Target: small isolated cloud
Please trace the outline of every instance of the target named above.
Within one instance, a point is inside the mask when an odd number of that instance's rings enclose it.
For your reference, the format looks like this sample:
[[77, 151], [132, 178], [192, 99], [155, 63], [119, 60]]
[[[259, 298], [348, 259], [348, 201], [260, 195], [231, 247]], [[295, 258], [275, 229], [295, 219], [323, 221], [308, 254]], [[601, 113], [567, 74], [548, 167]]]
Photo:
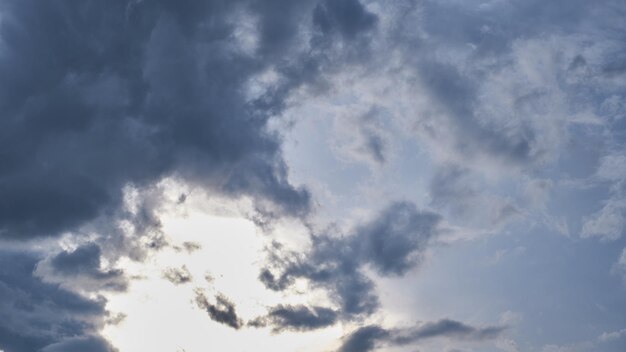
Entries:
[[239, 318], [236, 312], [235, 305], [223, 295], [219, 294], [215, 296], [215, 303], [210, 302], [201, 290], [196, 290], [195, 293], [196, 294], [195, 301], [198, 307], [206, 311], [211, 319], [218, 323], [223, 324], [235, 329], [240, 329], [243, 325], [243, 320]]
[[202, 249], [202, 247], [199, 243], [195, 242], [191, 242], [187, 241], [188, 242], [184, 242], [179, 246], [175, 246], [174, 248], [177, 252], [184, 251], [188, 253], [192, 253]]
[[180, 268], [175, 268], [171, 267], [164, 270], [163, 273], [163, 278], [171, 282], [176, 285], [184, 284], [191, 282], [193, 278], [191, 274], [185, 265]]

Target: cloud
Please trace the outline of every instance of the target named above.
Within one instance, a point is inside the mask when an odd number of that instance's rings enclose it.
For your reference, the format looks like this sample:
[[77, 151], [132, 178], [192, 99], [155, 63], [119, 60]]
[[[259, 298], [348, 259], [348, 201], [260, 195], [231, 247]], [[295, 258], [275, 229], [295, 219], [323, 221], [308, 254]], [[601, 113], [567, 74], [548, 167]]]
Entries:
[[309, 307], [304, 305], [279, 305], [271, 308], [266, 316], [260, 317], [252, 321], [248, 322], [248, 326], [258, 327], [271, 326], [273, 332], [292, 331], [305, 331], [318, 329], [333, 325], [338, 320], [338, 313], [332, 309], [316, 306]]
[[596, 347], [593, 342], [587, 341], [583, 342], [565, 345], [556, 345], [552, 344], [548, 345], [544, 345], [541, 350], [543, 352], [582, 352], [592, 350]]
[[102, 268], [102, 251], [100, 245], [93, 243], [88, 243], [77, 248], [72, 251], [63, 251], [47, 259], [42, 261], [37, 265], [36, 274], [47, 281], [58, 283], [66, 287], [78, 290], [98, 291], [100, 290], [125, 291], [128, 285], [128, 281], [122, 269]]
[[626, 157], [618, 153], [613, 153], [600, 158], [598, 167], [594, 176], [594, 181], [601, 183], [609, 183], [610, 197], [604, 203], [602, 207], [597, 212], [585, 217], [581, 232], [581, 237], [588, 238], [597, 237], [604, 241], [614, 241], [618, 239], [623, 235], [626, 224], [626, 195], [625, 197], [626, 177], [623, 171], [626, 171]]
[[[2, 290], [13, 304], [0, 305], [13, 326], [0, 323], [0, 335], [19, 349], [34, 350], [55, 342], [60, 350], [97, 342], [97, 330], [105, 313], [102, 302], [72, 293], [69, 289], [96, 297], [100, 290], [125, 290], [127, 280], [115, 261], [121, 256], [144, 260], [145, 252], [167, 246], [158, 219], [158, 200], [148, 199], [133, 211], [126, 207], [129, 188], [145, 195], [167, 177], [219, 196], [250, 199], [263, 220], [284, 216], [309, 216], [314, 196], [292, 181], [282, 150], [281, 112], [316, 95], [330, 92], [328, 103], [351, 99], [351, 106], [376, 107], [375, 111], [340, 118], [337, 125], [349, 132], [339, 148], [351, 158], [375, 165], [387, 164], [393, 140], [385, 128], [391, 118], [401, 119], [401, 135], [410, 134], [428, 154], [427, 161], [437, 166], [429, 189], [434, 212], [420, 211], [411, 203], [397, 202], [346, 233], [315, 233], [310, 250], [297, 254], [275, 248], [259, 278], [269, 289], [285, 291], [299, 278], [329, 294], [330, 306], [279, 306], [268, 309], [268, 326], [302, 330], [374, 313], [379, 305], [374, 282], [366, 273], [370, 270], [382, 276], [402, 276], [420, 264], [443, 216], [478, 228], [499, 229], [527, 209], [519, 208], [518, 179], [542, 179], [525, 194], [547, 213], [552, 202], [541, 195], [549, 188], [559, 193], [559, 178], [579, 176], [608, 195], [582, 219], [581, 236], [613, 241], [623, 237], [625, 224], [623, 134], [624, 88], [623, 4], [616, 0], [596, 4], [584, 1], [484, 1], [479, 4], [439, 1], [277, 0], [267, 1], [140, 1], [92, 2], [9, 0], [2, 2], [0, 34], [0, 214], [0, 238], [21, 241], [40, 248], [50, 242], [27, 242], [51, 236], [65, 239], [72, 249], [39, 257], [27, 252], [1, 255], [15, 257], [5, 266], [23, 274], [23, 279], [2, 271]], [[232, 303], [220, 295], [212, 303], [206, 298], [196, 301], [215, 320], [238, 329], [242, 324]], [[399, 330], [379, 327], [363, 331], [359, 349], [366, 350], [379, 343], [396, 344]], [[378, 99], [357, 96], [381, 76], [392, 83]], [[167, 269], [164, 276], [177, 284], [192, 279], [184, 267]], [[51, 315], [63, 317], [71, 326], [64, 332], [37, 330], [39, 326], [53, 326]], [[351, 96], [335, 98], [330, 88], [352, 83]], [[45, 292], [51, 294], [52, 309], [36, 302]], [[578, 143], [588, 145], [590, 157], [579, 155]], [[76, 310], [64, 298], [93, 308]], [[456, 324], [459, 336], [477, 336], [463, 328]], [[403, 330], [408, 339], [421, 339], [410, 330]], [[179, 247], [188, 252], [198, 249], [192, 244]]]
[[379, 326], [374, 326], [370, 325], [358, 329], [354, 332], [344, 339], [342, 346], [337, 350], [340, 352], [355, 352], [357, 351], [364, 352], [373, 350], [380, 341], [387, 339], [390, 335], [389, 331]]
[[58, 350], [54, 344], [59, 343], [63, 344], [74, 338], [90, 340], [103, 325], [103, 318], [107, 315], [104, 298], [90, 299], [62, 288], [57, 284], [47, 283], [35, 275], [35, 271], [37, 264], [41, 259], [39, 255], [30, 252], [1, 250], [0, 255], [0, 296], [4, 298], [0, 303], [0, 348], [12, 352], [26, 352], [35, 351], [50, 345], [50, 351]]
[[199, 243], [186, 241], [182, 243], [182, 246], [174, 246], [174, 249], [179, 252], [183, 250], [187, 252], [188, 253], [192, 253], [201, 249], [202, 249], [202, 247]]
[[619, 239], [623, 234], [626, 223], [626, 199], [609, 199], [603, 207], [597, 212], [586, 217], [581, 232], [581, 237], [598, 237], [605, 241], [613, 241]]
[[334, 140], [335, 148], [340, 156], [344, 157], [351, 161], [364, 162], [374, 166], [379, 166], [384, 164], [388, 161], [390, 145], [390, 137], [385, 125], [385, 120], [381, 115], [385, 112], [373, 107], [363, 113], [357, 113], [351, 111], [335, 119], [334, 124], [335, 133]]
[[481, 186], [480, 174], [473, 173], [470, 169], [458, 165], [446, 164], [438, 167], [432, 178], [429, 190], [431, 201], [431, 206], [443, 212], [455, 223], [460, 223], [466, 226], [482, 228], [490, 230], [503, 226], [519, 216], [521, 212], [512, 200], [495, 194], [488, 194]]
[[626, 281], [626, 246], [622, 251], [620, 256], [617, 261], [613, 266], [612, 271], [616, 273], [621, 276], [624, 280], [625, 283]]
[[180, 268], [175, 268], [171, 267], [164, 270], [163, 273], [163, 278], [177, 285], [191, 282], [193, 278], [191, 274], [185, 265]]
[[[0, 194], [5, 201], [0, 204], [0, 235], [15, 239], [54, 235], [69, 231], [120, 206], [123, 187], [128, 184], [142, 186], [172, 175], [225, 196], [252, 196], [264, 210], [300, 216], [309, 209], [309, 192], [290, 185], [280, 148], [280, 138], [266, 128], [270, 110], [283, 103], [279, 101], [265, 109], [249, 100], [244, 91], [250, 80], [272, 66], [278, 58], [247, 52], [237, 35], [236, 26], [247, 19], [238, 17], [247, 2], [223, 4], [194, 1], [187, 5], [174, 5], [168, 1], [83, 4], [80, 9], [66, 0], [41, 6], [34, 1], [12, 1], [3, 5], [2, 46], [0, 53], [0, 78], [6, 84], [0, 91], [0, 102], [2, 141]], [[257, 13], [263, 32], [280, 10], [268, 8]], [[287, 42], [299, 35], [299, 25], [281, 33]], [[282, 53], [275, 46], [262, 40], [259, 51], [272, 50], [279, 57]], [[285, 16], [287, 22], [297, 20]]]
[[610, 332], [604, 332], [598, 337], [599, 341], [604, 342], [608, 342], [618, 340], [622, 338], [626, 337], [626, 329], [622, 329], [622, 330]]
[[381, 345], [398, 346], [403, 346], [419, 342], [420, 340], [432, 338], [444, 338], [482, 341], [495, 339], [502, 333], [505, 328], [499, 326], [480, 328], [473, 327], [454, 320], [445, 319], [435, 322], [429, 322], [421, 324], [411, 328], [405, 328], [387, 329], [374, 325], [366, 326], [358, 329], [351, 334], [344, 338], [344, 341], [338, 352], [362, 352], [374, 350], [374, 348]]
[[353, 39], [357, 36], [371, 31], [377, 24], [377, 16], [366, 9], [360, 1], [356, 0], [342, 0], [336, 1], [330, 0], [320, 1], [314, 11], [313, 20], [315, 25], [324, 33], [337, 32], [347, 39]]
[[[347, 63], [348, 57], [336, 43], [358, 42], [365, 49], [378, 20], [357, 0], [327, 1], [190, 1], [183, 4], [165, 0], [74, 4], [65, 0], [40, 5], [37, 1], [8, 1], [2, 4], [0, 34], [0, 160], [0, 239], [28, 243], [62, 237], [76, 249], [63, 251], [40, 261], [28, 253], [1, 253], [14, 258], [6, 270], [22, 262], [21, 277], [2, 271], [5, 295], [0, 333], [4, 349], [31, 351], [56, 343], [47, 350], [98, 349], [97, 331], [105, 317], [104, 301], [89, 300], [68, 290], [98, 295], [101, 290], [124, 290], [128, 284], [123, 272], [114, 267], [120, 257], [143, 261], [149, 251], [168, 246], [160, 226], [161, 181], [169, 179], [222, 197], [251, 200], [259, 217], [306, 216], [312, 207], [309, 190], [292, 184], [281, 150], [282, 136], [269, 123], [283, 111], [292, 92], [306, 85], [315, 86], [325, 80], [325, 71]], [[214, 320], [238, 329], [242, 324], [231, 302], [219, 295], [214, 305], [200, 294], [196, 301]], [[183, 268], [164, 272], [167, 279], [181, 284], [192, 279]], [[188, 242], [182, 246], [188, 253], [199, 248]], [[48, 295], [49, 308], [36, 301]], [[276, 80], [262, 80], [269, 71], [276, 75]]]
[[92, 336], [85, 337], [72, 338], [62, 342], [50, 345], [42, 349], [41, 352], [82, 352], [86, 351], [95, 352], [116, 352], [118, 351], [105, 340], [100, 337]]
[[[266, 287], [273, 290], [285, 290], [298, 278], [306, 278], [312, 286], [326, 289], [335, 303], [339, 305], [344, 319], [356, 315], [373, 313], [378, 308], [378, 299], [373, 290], [374, 286], [371, 280], [363, 274], [362, 268], [367, 265], [383, 276], [401, 276], [420, 262], [428, 242], [436, 234], [436, 227], [440, 219], [438, 215], [433, 213], [418, 211], [414, 204], [406, 202], [396, 202], [386, 207], [370, 221], [355, 227], [350, 235], [341, 237], [325, 235], [313, 236], [310, 252], [300, 255], [293, 253], [281, 253], [280, 246], [273, 248], [279, 252], [270, 255], [270, 269], [264, 269], [259, 277]], [[280, 275], [272, 272], [280, 271]]]
[[195, 293], [196, 294], [195, 301], [198, 307], [204, 310], [208, 313], [210, 318], [216, 322], [223, 324], [235, 329], [240, 329], [243, 325], [243, 321], [237, 315], [234, 304], [228, 300], [224, 295], [218, 295], [215, 297], [216, 303], [214, 304], [209, 302], [207, 298], [201, 290], [196, 290]]

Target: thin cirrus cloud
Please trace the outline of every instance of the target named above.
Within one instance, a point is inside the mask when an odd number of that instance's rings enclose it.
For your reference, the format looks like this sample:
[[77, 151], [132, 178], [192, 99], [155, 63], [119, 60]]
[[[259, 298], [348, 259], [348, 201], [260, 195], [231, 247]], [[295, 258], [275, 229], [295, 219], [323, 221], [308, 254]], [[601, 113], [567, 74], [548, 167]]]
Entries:
[[[622, 1], [486, 1], [288, 0], [184, 1], [159, 0], [98, 2], [7, 0], [0, 5], [0, 267], [0, 349], [7, 351], [116, 351], [116, 340], [106, 340], [103, 331], [115, 315], [107, 306], [112, 298], [129, 294], [143, 277], [141, 268], [154, 266], [169, 287], [192, 295], [189, 303], [209, 321], [235, 332], [305, 335], [340, 328], [344, 337], [327, 350], [360, 351], [412, 348], [428, 349], [430, 341], [440, 341], [446, 349], [463, 348], [465, 343], [520, 350], [545, 350], [580, 346], [617, 351], [624, 347], [622, 310], [626, 218], [624, 129], [626, 120], [625, 7]], [[252, 220], [268, 245], [253, 261], [258, 268], [260, 290], [284, 300], [254, 303], [197, 288], [201, 272], [183, 260], [162, 265], [153, 256], [170, 249], [177, 258], [199, 257], [230, 234], [221, 233], [203, 244], [174, 238], [164, 230], [162, 218], [211, 204], [216, 214], [230, 202], [238, 204], [237, 216]], [[512, 326], [498, 322], [497, 311], [520, 310], [526, 318]], [[464, 272], [474, 272], [477, 282], [432, 279], [434, 274]], [[457, 292], [460, 286], [485, 306], [482, 310], [459, 303]], [[579, 321], [582, 316], [591, 320], [567, 335], [553, 320]], [[520, 278], [513, 289], [496, 286], [513, 275], [497, 271], [505, 267]], [[305, 229], [302, 240], [280, 227], [293, 222]], [[579, 292], [587, 304], [573, 305], [569, 292]], [[487, 270], [478, 266], [494, 253], [500, 253]], [[395, 282], [406, 282], [402, 290], [390, 292]], [[431, 297], [433, 307], [412, 301]], [[555, 285], [542, 277], [556, 272]], [[547, 333], [533, 333], [532, 323]], [[398, 304], [412, 305], [399, 313]]]

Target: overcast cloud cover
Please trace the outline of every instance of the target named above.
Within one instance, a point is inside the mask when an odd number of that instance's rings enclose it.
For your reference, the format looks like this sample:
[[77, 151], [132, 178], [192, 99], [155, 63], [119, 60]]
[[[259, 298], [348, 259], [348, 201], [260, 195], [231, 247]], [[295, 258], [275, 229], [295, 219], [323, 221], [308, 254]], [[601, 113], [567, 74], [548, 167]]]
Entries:
[[[177, 334], [157, 336], [185, 351], [224, 350], [216, 338], [229, 335], [239, 351], [250, 336], [266, 336], [268, 343], [257, 348], [278, 351], [285, 335], [304, 351], [625, 351], [626, 341], [626, 3], [619, 0], [478, 0], [114, 0], [110, 1], [8, 0], [0, 1], [0, 352], [129, 351], [121, 337], [143, 319], [129, 308], [154, 300], [169, 318], [157, 324], [190, 330], [200, 325], [207, 330], [200, 341], [180, 340]], [[244, 220], [257, 234], [241, 242], [230, 229], [189, 225], [188, 232], [207, 234], [199, 239], [167, 233], [173, 218], [189, 221], [193, 212]], [[220, 261], [234, 273], [249, 263], [253, 268], [252, 284], [241, 274], [215, 274]], [[132, 302], [139, 287], [164, 287]], [[199, 314], [199, 321], [174, 314], [181, 306]], [[236, 291], [219, 285], [233, 279]], [[125, 310], [111, 303], [128, 300]], [[146, 335], [154, 322], [145, 318]], [[258, 240], [262, 250], [248, 250]]]

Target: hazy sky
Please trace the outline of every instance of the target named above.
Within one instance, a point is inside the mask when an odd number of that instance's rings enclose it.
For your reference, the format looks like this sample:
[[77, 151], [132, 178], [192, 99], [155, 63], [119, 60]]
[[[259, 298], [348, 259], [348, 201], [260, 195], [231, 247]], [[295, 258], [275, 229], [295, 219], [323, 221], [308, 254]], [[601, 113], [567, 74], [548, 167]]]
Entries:
[[208, 351], [337, 352], [453, 352], [466, 351], [613, 352], [626, 351], [626, 3], [622, 0], [83, 0], [0, 0], [0, 352], [204, 352]]

